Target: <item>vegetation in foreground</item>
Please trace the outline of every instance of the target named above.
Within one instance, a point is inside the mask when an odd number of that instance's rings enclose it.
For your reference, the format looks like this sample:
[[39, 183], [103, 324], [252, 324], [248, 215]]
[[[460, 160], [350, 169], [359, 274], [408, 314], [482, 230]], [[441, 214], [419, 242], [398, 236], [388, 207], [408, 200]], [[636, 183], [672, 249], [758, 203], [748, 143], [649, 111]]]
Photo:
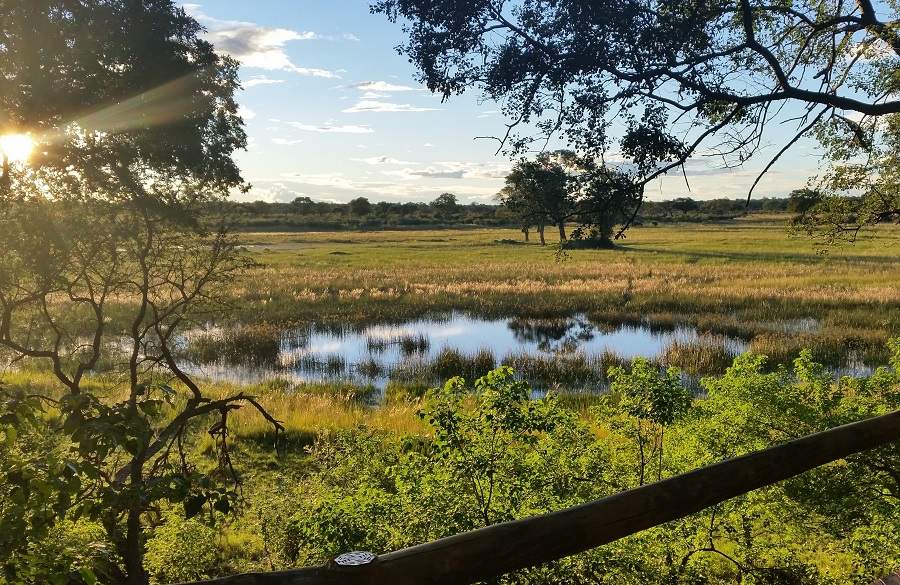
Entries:
[[[604, 496], [789, 439], [900, 408], [900, 340], [891, 341], [891, 364], [865, 379], [835, 379], [805, 351], [791, 367], [767, 372], [763, 356], [739, 356], [724, 376], [702, 381], [708, 397], [695, 400], [680, 384], [677, 370], [662, 371], [643, 360], [611, 369], [611, 393], [573, 408], [564, 395], [531, 400], [529, 388], [503, 367], [469, 385], [459, 377], [417, 399], [397, 401], [378, 408], [365, 407], [343, 388], [316, 386], [289, 388], [275, 384], [253, 389], [266, 409], [284, 421], [285, 434], [279, 438], [261, 418], [235, 410], [229, 444], [244, 489], [230, 508], [215, 500], [154, 507], [145, 533], [147, 570], [156, 584], [320, 563], [348, 549], [384, 552], [501, 521], [543, 513]], [[505, 577], [503, 583], [623, 583], [722, 584], [865, 583], [897, 566], [900, 552], [893, 528], [900, 522], [900, 486], [891, 470], [900, 453], [896, 445], [861, 454], [590, 552]], [[53, 391], [51, 377], [9, 376], [4, 394], [3, 440], [9, 447], [0, 458], [3, 489], [1, 515], [3, 534], [16, 539], [25, 526], [35, 538], [27, 548], [4, 547], [5, 582], [41, 582], [47, 575], [66, 575], [52, 582], [101, 582], [117, 557], [101, 526], [78, 515], [50, 523], [38, 505], [62, 496], [51, 462], [64, 465], [67, 440], [53, 408], [42, 409], [35, 401], [23, 408], [24, 392]], [[204, 421], [198, 419], [182, 443], [200, 467], [227, 473], [215, 438], [204, 432]], [[113, 391], [112, 381], [97, 379], [95, 392]], [[211, 394], [231, 395], [233, 388], [218, 387]], [[22, 469], [39, 470], [28, 478]]]

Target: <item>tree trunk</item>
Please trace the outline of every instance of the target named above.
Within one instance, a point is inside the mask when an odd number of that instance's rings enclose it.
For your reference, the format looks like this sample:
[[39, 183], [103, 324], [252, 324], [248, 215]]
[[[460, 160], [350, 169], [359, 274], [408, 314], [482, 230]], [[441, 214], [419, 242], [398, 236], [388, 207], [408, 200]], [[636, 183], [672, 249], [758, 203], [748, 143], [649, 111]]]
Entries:
[[604, 222], [601, 226], [599, 233], [600, 239], [600, 243], [601, 247], [609, 248], [613, 248], [613, 226], [609, 225]]
[[523, 232], [524, 236], [524, 240], [527, 244], [529, 241], [530, 234], [529, 232], [529, 228], [526, 227], [521, 230]]
[[561, 242], [565, 242], [567, 238], [566, 239], [565, 222], [561, 220], [558, 224], [559, 233], [560, 239]]
[[126, 536], [124, 546], [124, 558], [127, 574], [127, 585], [146, 585], [150, 582], [143, 566], [143, 555], [142, 530], [140, 518], [140, 511], [131, 509], [128, 513], [126, 529]]
[[545, 238], [545, 228], [542, 224], [538, 226], [538, 231], [540, 239], [540, 244], [543, 245], [541, 246], [546, 245]]

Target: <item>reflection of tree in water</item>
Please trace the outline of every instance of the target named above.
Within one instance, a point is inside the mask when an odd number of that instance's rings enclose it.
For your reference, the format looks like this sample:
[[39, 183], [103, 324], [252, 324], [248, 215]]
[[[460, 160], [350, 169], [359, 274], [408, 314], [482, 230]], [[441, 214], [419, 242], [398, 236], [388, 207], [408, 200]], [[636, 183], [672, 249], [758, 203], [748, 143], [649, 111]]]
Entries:
[[595, 327], [584, 319], [579, 317], [578, 318], [556, 319], [512, 319], [507, 325], [519, 343], [535, 343], [539, 350], [547, 352], [567, 352], [576, 350], [582, 344], [594, 338]]

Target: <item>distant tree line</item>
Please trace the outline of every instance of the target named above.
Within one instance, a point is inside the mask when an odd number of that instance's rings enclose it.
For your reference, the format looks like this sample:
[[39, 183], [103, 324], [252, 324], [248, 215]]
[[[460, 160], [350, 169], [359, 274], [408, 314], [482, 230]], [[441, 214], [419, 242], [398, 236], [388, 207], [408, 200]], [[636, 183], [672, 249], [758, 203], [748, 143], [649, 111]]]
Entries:
[[[501, 227], [522, 229], [527, 241], [532, 231], [540, 235], [547, 226], [558, 230], [561, 217], [564, 231], [567, 224], [582, 224], [582, 220], [589, 219], [561, 207], [553, 210], [545, 216], [530, 212], [531, 222], [513, 207], [500, 203], [477, 203], [461, 204], [453, 194], [444, 193], [431, 202], [374, 202], [364, 197], [358, 197], [347, 203], [316, 201], [308, 197], [299, 197], [289, 202], [240, 202], [230, 201], [221, 203], [237, 228], [244, 230], [299, 230], [303, 231], [408, 229], [478, 227]], [[697, 200], [689, 198], [678, 198], [666, 201], [644, 201], [637, 223], [646, 223], [714, 221], [732, 219], [748, 213], [797, 211], [788, 198], [753, 198], [748, 208], [746, 200], [721, 198], [709, 200]], [[594, 222], [599, 221], [598, 205], [595, 209]]]

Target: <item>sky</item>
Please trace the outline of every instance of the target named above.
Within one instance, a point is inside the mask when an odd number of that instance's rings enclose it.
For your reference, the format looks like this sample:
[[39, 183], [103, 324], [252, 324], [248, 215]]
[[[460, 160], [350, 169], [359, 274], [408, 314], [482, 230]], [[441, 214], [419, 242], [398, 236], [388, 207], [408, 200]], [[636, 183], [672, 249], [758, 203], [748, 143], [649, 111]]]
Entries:
[[[497, 104], [483, 99], [475, 91], [444, 102], [415, 81], [415, 68], [394, 48], [404, 41], [402, 27], [370, 12], [366, 0], [257, 0], [248, 3], [231, 0], [201, 0], [183, 5], [207, 30], [206, 37], [220, 50], [239, 59], [244, 90], [238, 98], [249, 136], [249, 149], [236, 157], [252, 190], [240, 200], [288, 201], [304, 196], [323, 201], [346, 201], [361, 196], [373, 201], [431, 201], [442, 192], [453, 192], [462, 203], [493, 202], [513, 162], [496, 152], [496, 142], [475, 137], [503, 135], [506, 126]], [[687, 167], [687, 182], [679, 171], [648, 186], [649, 199], [743, 197], [766, 159], [762, 157], [739, 169], [722, 169], [706, 158], [693, 161]], [[754, 192], [759, 196], [783, 196], [815, 174], [818, 157], [812, 144], [802, 141], [766, 176]], [[763, 155], [778, 150], [778, 130]]]

